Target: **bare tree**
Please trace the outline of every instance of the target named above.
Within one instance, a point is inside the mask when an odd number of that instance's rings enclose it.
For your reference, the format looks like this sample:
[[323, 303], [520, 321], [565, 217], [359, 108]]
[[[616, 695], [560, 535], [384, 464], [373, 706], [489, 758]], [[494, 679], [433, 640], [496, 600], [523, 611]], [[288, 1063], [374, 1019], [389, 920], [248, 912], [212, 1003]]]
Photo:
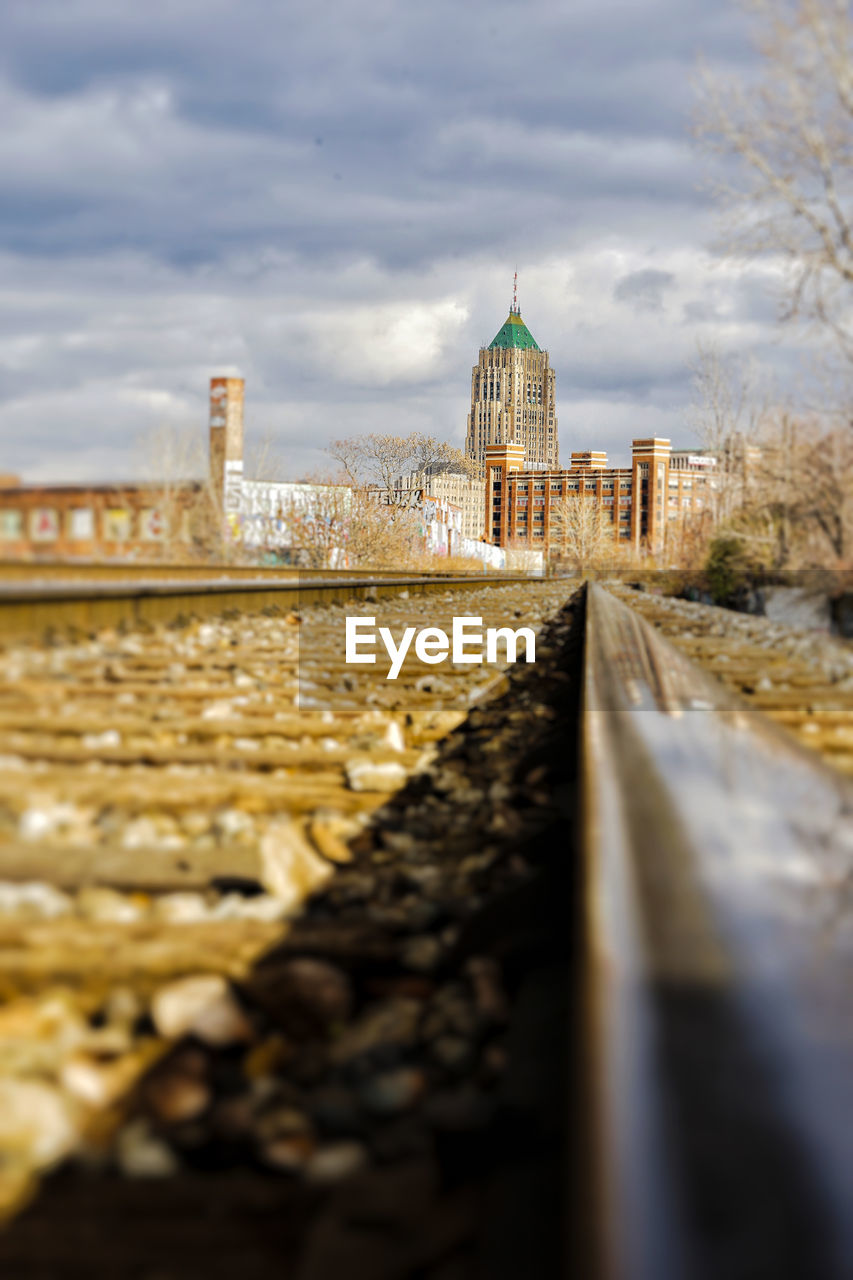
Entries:
[[382, 503], [377, 492], [334, 482], [324, 477], [297, 483], [249, 483], [246, 487], [246, 507], [243, 537], [246, 554], [256, 558], [287, 551], [301, 566], [313, 568], [371, 567], [380, 568], [413, 568], [424, 559], [423, 530], [419, 512]]
[[202, 439], [194, 429], [182, 429], [170, 424], [163, 424], [146, 433], [136, 441], [135, 470], [148, 492], [136, 490], [132, 499], [126, 494], [122, 505], [135, 508], [135, 518], [139, 523], [142, 539], [150, 541], [149, 557], [174, 562], [196, 557], [220, 561], [234, 558], [235, 547], [226, 527], [221, 495], [217, 493], [211, 479], [208, 460]]
[[761, 388], [758, 368], [753, 359], [726, 355], [716, 344], [699, 342], [691, 364], [694, 397], [687, 420], [715, 462], [709, 497], [712, 521], [715, 525], [725, 521], [736, 507], [742, 504], [755, 457], [755, 443], [766, 413], [766, 397]]
[[551, 531], [550, 554], [582, 572], [588, 569], [612, 565], [618, 548], [615, 529], [610, 510], [604, 507], [591, 495], [569, 494], [552, 501], [550, 511]]
[[247, 446], [244, 465], [244, 475], [246, 479], [265, 482], [274, 482], [287, 473], [286, 461], [270, 429], [268, 427], [257, 440], [253, 439]]
[[853, 19], [847, 0], [742, 0], [755, 17], [755, 41], [761, 60], [758, 84], [720, 76], [703, 67], [700, 73], [697, 131], [712, 151], [736, 162], [733, 174], [717, 183], [715, 191], [727, 213], [725, 245], [733, 254], [774, 255], [786, 264], [782, 315], [814, 323], [832, 334], [847, 359], [853, 361], [853, 321], [851, 317], [851, 286], [853, 282]]
[[423, 473], [433, 469], [454, 469], [467, 474], [473, 474], [473, 464], [454, 446], [423, 433], [413, 433], [407, 436], [370, 433], [364, 435], [333, 441], [327, 451], [339, 464], [348, 483], [358, 490], [378, 490], [389, 505], [408, 505], [411, 495], [397, 483], [401, 477], [412, 472]]
[[836, 569], [853, 567], [853, 435], [843, 427], [827, 430], [820, 421], [796, 421], [785, 413], [763, 440], [754, 482], [740, 507], [733, 512], [728, 526], [750, 546], [756, 558], [773, 568], [818, 567]]

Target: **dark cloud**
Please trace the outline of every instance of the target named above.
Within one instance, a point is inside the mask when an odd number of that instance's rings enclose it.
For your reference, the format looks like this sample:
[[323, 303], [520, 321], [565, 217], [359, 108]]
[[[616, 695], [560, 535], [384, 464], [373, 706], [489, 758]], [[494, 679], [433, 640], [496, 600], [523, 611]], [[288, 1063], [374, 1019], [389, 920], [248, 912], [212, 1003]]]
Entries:
[[670, 272], [648, 268], [627, 274], [616, 281], [613, 295], [615, 300], [629, 303], [638, 311], [662, 311], [664, 295], [668, 288], [675, 283], [675, 276]]
[[[299, 9], [251, 0], [239, 4], [154, 3], [138, 9], [79, 0], [33, 5], [11, 2], [0, 25], [3, 64], [25, 120], [20, 149], [43, 146], [44, 165], [6, 163], [4, 173], [19, 216], [7, 214], [10, 242], [20, 251], [43, 252], [51, 237], [83, 251], [145, 245], [168, 261], [223, 257], [236, 245], [267, 243], [311, 254], [366, 251], [393, 264], [426, 261], [437, 252], [469, 252], [486, 236], [501, 250], [519, 238], [513, 217], [490, 218], [483, 225], [483, 204], [535, 193], [551, 234], [566, 208], [599, 197], [638, 203], [695, 202], [695, 174], [685, 159], [683, 134], [689, 100], [686, 72], [696, 43], [720, 44], [717, 24], [697, 0], [649, 0], [643, 5], [474, 4], [409, 7], [373, 0], [355, 10], [343, 0]], [[26, 216], [27, 193], [37, 199], [36, 217]]]

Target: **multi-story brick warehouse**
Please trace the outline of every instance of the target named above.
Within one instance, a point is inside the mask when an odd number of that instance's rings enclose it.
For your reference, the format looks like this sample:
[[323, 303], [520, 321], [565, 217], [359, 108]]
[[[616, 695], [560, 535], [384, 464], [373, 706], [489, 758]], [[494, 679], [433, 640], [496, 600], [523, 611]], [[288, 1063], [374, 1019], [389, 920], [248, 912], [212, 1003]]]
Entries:
[[465, 450], [466, 456], [476, 461], [485, 476], [486, 447], [514, 442], [522, 446], [524, 466], [556, 468], [559, 464], [554, 371], [550, 366], [548, 352], [541, 350], [523, 321], [514, 294], [513, 303], [506, 321], [490, 344], [480, 350], [478, 363], [472, 370], [471, 408], [468, 418]]
[[591, 504], [610, 520], [616, 540], [637, 549], [664, 550], [674, 531], [709, 505], [714, 479], [714, 459], [685, 450], [672, 451], [669, 440], [657, 437], [633, 440], [631, 467], [609, 468], [604, 451], [573, 452], [570, 468], [531, 469], [525, 465], [524, 447], [517, 442], [486, 445], [486, 538], [496, 545], [556, 549], [561, 539], [560, 523], [571, 500]]

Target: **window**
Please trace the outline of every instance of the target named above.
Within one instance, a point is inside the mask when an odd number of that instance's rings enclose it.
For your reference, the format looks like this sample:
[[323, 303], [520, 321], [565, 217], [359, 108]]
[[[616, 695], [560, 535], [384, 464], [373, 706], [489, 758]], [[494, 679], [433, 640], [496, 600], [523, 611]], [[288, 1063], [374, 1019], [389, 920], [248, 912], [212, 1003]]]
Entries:
[[14, 509], [0, 510], [0, 541], [12, 541], [20, 539], [23, 535], [23, 526], [22, 511]]
[[95, 536], [95, 527], [94, 512], [92, 508], [84, 508], [73, 508], [68, 512], [67, 525], [68, 535], [70, 539], [78, 541], [92, 540]]
[[59, 536], [59, 516], [57, 510], [50, 508], [34, 508], [30, 513], [29, 525], [30, 537], [33, 541], [55, 541]]
[[165, 539], [167, 532], [166, 521], [162, 512], [155, 507], [141, 510], [139, 517], [139, 535], [142, 540], [149, 541], [161, 541]]

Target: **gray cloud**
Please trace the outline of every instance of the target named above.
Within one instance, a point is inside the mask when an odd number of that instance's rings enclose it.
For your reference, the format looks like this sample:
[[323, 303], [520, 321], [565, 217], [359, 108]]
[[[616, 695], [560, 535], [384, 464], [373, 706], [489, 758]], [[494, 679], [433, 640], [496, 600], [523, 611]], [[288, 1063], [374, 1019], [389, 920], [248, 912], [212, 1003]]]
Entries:
[[322, 465], [322, 442], [347, 430], [430, 428], [462, 441], [472, 362], [503, 321], [513, 267], [520, 266], [524, 314], [557, 369], [561, 432], [569, 447], [582, 447], [581, 431], [623, 442], [632, 404], [647, 431], [655, 413], [669, 422], [690, 395], [683, 366], [696, 335], [717, 327], [726, 341], [766, 346], [773, 323], [760, 274], [715, 270], [706, 251], [711, 224], [688, 134], [691, 70], [699, 48], [712, 63], [733, 64], [748, 57], [736, 11], [691, 0], [537, 0], [523, 7], [509, 0], [401, 6], [390, 0], [317, 0], [312, 6], [276, 5], [260, 0], [149, 0], [145, 7], [105, 0], [8, 0], [0, 13], [0, 159], [5, 185], [0, 211], [0, 466], [35, 477], [127, 474], [136, 435], [166, 420], [203, 427], [206, 377], [229, 369], [246, 375], [250, 432], [271, 432], [294, 473]]
[[637, 312], [650, 311], [662, 311], [664, 294], [675, 281], [675, 276], [670, 272], [648, 268], [628, 274], [619, 278], [614, 287], [613, 295], [615, 300], [629, 303]]

